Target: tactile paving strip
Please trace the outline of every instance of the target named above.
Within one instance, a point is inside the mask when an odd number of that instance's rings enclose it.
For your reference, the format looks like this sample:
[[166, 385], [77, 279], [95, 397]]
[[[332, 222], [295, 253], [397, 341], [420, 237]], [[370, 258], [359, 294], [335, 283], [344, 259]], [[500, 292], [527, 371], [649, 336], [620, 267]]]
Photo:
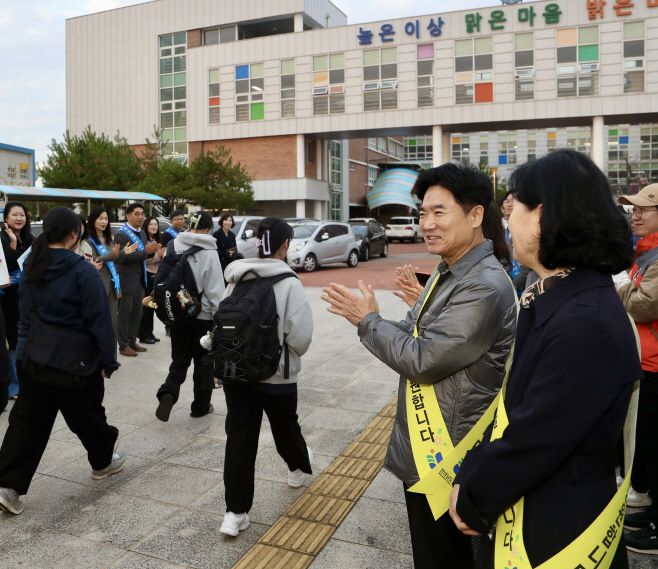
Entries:
[[382, 467], [395, 417], [397, 402], [396, 396], [359, 436], [296, 501], [284, 514], [236, 564], [233, 569], [305, 569], [309, 566], [362, 495]]

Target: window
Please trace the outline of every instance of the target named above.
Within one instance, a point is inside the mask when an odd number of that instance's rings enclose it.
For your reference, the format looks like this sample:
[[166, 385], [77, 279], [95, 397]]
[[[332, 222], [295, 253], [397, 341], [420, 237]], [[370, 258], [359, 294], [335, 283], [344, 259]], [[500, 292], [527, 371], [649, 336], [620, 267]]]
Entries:
[[14, 178], [16, 173], [16, 170], [15, 165], [11, 164], [7, 164], [6, 167], [6, 176], [9, 178]]
[[528, 133], [527, 138], [528, 151], [527, 158], [528, 161], [535, 160], [537, 157], [537, 133]]
[[483, 165], [488, 166], [489, 162], [489, 139], [488, 135], [480, 135], [480, 155], [479, 164]]
[[609, 161], [612, 162], [625, 162], [629, 155], [629, 129], [609, 129], [608, 145]]
[[363, 55], [363, 69], [364, 111], [398, 109], [398, 92], [397, 47], [371, 50], [364, 50]]
[[387, 141], [385, 137], [378, 137], [378, 151], [381, 153], [386, 154], [387, 152]]
[[209, 69], [209, 124], [220, 124], [220, 76], [219, 69]]
[[313, 114], [318, 115], [345, 113], [345, 59], [343, 53], [329, 55], [313, 56]]
[[404, 151], [402, 143], [396, 141], [391, 139], [388, 140], [389, 148], [389, 156], [402, 160], [404, 156]]
[[547, 147], [548, 153], [550, 153], [556, 150], [557, 146], [557, 133], [555, 132], [548, 132], [546, 133], [547, 139]]
[[464, 165], [470, 165], [470, 137], [457, 136], [459, 137], [453, 137], [452, 142], [452, 159], [461, 163]]
[[493, 41], [491, 37], [457, 40], [455, 44], [455, 72], [456, 76], [455, 95], [456, 104], [465, 104], [493, 102]]
[[511, 165], [517, 163], [517, 134], [499, 134], [499, 165]]
[[235, 25], [206, 30], [204, 32], [204, 45], [209, 45], [214, 44], [231, 42], [236, 41], [237, 34]]
[[578, 151], [589, 156], [591, 148], [590, 132], [589, 128], [584, 130], [572, 131], [567, 131], [567, 147]]
[[405, 160], [414, 161], [431, 161], [433, 154], [433, 141], [432, 137], [410, 137], [404, 139]]
[[599, 95], [599, 46], [598, 25], [585, 27], [557, 30], [557, 63], [558, 67], [557, 90], [558, 97], [570, 97]]
[[330, 162], [331, 174], [331, 219], [337, 221], [342, 219], [342, 197], [341, 166], [341, 141], [331, 141], [330, 146], [331, 164]]
[[658, 180], [658, 126], [654, 125], [646, 125], [641, 128], [641, 169], [647, 176], [649, 183], [656, 183]]
[[314, 145], [313, 141], [309, 140], [305, 140], [305, 158], [307, 163], [314, 163], [314, 159], [313, 154]]
[[624, 39], [623, 46], [624, 68], [624, 76], [623, 81], [624, 89], [624, 93], [633, 93], [644, 92], [645, 74], [645, 30], [643, 21], [637, 22], [628, 22], [624, 23]]
[[236, 66], [235, 70], [236, 76], [236, 121], [264, 120], [264, 64], [259, 63], [248, 65]]
[[418, 107], [426, 107], [434, 105], [434, 44], [428, 44], [426, 45], [418, 45], [417, 50], [417, 97]]
[[515, 100], [525, 100], [534, 99], [534, 33], [530, 32], [531, 33], [515, 34]]
[[160, 124], [163, 156], [172, 157], [179, 161], [186, 162], [188, 153], [187, 133], [186, 98], [186, 32], [160, 36], [159, 40], [160, 50]]
[[377, 178], [379, 169], [375, 166], [368, 166], [368, 184], [369, 186], [373, 186]]
[[296, 70], [295, 59], [281, 61], [281, 118], [295, 118], [295, 104]]
[[377, 150], [377, 138], [368, 138], [368, 148], [372, 150]]
[[28, 178], [28, 170], [26, 169], [22, 169], [21, 167], [20, 172], [20, 179], [25, 180], [29, 179]]

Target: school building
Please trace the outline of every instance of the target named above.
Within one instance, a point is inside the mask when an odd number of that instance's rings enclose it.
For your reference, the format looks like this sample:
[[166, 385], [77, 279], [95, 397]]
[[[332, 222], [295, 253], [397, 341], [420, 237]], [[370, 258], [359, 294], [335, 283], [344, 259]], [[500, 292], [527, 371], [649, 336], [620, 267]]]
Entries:
[[[348, 25], [346, 15], [330, 0], [158, 0], [67, 20], [67, 129], [79, 136], [87, 126], [112, 136], [118, 131], [138, 150], [157, 127], [162, 129], [166, 156], [189, 163], [202, 151], [223, 143], [250, 173], [259, 210], [272, 215], [346, 219], [353, 213], [364, 215], [379, 172], [397, 162], [402, 171], [439, 164], [451, 159], [476, 163], [485, 162], [503, 178], [518, 164], [566, 145], [588, 153], [617, 186], [626, 184], [628, 174], [658, 179], [658, 0], [548, 0]], [[404, 189], [391, 184], [383, 190], [392, 204]]]
[[25, 148], [3, 143], [0, 143], [0, 185], [11, 186], [34, 186], [36, 182], [35, 151], [32, 149]]

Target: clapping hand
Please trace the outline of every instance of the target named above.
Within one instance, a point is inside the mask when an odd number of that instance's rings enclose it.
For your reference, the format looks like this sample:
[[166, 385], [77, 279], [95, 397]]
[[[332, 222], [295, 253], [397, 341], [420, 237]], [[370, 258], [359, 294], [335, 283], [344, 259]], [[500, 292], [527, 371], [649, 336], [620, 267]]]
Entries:
[[153, 241], [151, 241], [145, 245], [146, 253], [150, 254], [154, 253], [160, 250], [161, 246], [162, 245], [158, 243]]
[[12, 249], [16, 249], [17, 243], [17, 238], [15, 234], [12, 229], [10, 229], [7, 223], [4, 223], [4, 228], [10, 240], [10, 246]]
[[101, 270], [103, 266], [103, 262], [91, 261], [92, 264], [96, 269], [100, 271]]
[[126, 245], [123, 250], [125, 255], [129, 255], [133, 253], [137, 250], [138, 246], [138, 245], [134, 243], [129, 243], [131, 244], [126, 244]]
[[422, 294], [424, 289], [417, 279], [415, 272], [420, 272], [418, 267], [414, 268], [410, 265], [403, 265], [405, 266], [396, 268], [397, 277], [395, 281], [396, 284], [401, 291], [394, 291], [393, 294], [407, 303], [412, 308]]
[[116, 257], [120, 254], [121, 247], [119, 243], [115, 243], [112, 250], [113, 256]]
[[350, 290], [345, 286], [333, 283], [328, 287], [323, 288], [324, 295], [320, 298], [331, 305], [327, 310], [332, 313], [344, 317], [356, 327], [365, 316], [373, 312], [379, 313], [378, 303], [376, 299], [371, 285], [366, 286], [361, 279], [358, 283], [359, 288], [363, 296], [359, 296]]

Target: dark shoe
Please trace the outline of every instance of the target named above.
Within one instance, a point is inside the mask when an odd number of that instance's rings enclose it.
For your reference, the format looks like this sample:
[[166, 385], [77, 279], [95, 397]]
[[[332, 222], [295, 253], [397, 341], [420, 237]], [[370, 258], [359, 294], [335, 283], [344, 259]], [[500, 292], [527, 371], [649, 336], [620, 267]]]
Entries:
[[152, 336], [151, 339], [152, 340], [155, 342], [159, 342], [162, 341], [158, 338], [154, 336]]
[[166, 336], [169, 337], [171, 336], [170, 329], [168, 328], [166, 328]]
[[192, 411], [189, 415], [194, 418], [199, 418], [212, 413], [214, 412], [214, 408], [212, 404], [209, 404], [209, 408], [206, 412], [200, 413]]
[[126, 348], [121, 348], [119, 351], [120, 354], [127, 357], [137, 357], [137, 353], [129, 346], [124, 347]]
[[150, 338], [145, 338], [147, 339], [140, 339], [140, 342], [146, 344], [155, 344], [156, 342], [155, 340]]
[[130, 348], [136, 352], [145, 352], [148, 350], [136, 343], [131, 345], [130, 344]]
[[122, 364], [119, 362], [117, 362], [117, 364], [120, 368]]
[[625, 537], [627, 549], [638, 553], [658, 555], [658, 533], [655, 526], [652, 522], [649, 527], [630, 532]]
[[166, 393], [161, 397], [159, 405], [156, 411], [156, 417], [163, 422], [168, 422], [172, 408], [174, 404], [174, 399], [172, 395], [168, 393]]
[[650, 527], [650, 523], [658, 523], [658, 514], [654, 511], [648, 510], [644, 510], [637, 513], [631, 514], [626, 514], [624, 521], [624, 528], [631, 530], [636, 530]]

